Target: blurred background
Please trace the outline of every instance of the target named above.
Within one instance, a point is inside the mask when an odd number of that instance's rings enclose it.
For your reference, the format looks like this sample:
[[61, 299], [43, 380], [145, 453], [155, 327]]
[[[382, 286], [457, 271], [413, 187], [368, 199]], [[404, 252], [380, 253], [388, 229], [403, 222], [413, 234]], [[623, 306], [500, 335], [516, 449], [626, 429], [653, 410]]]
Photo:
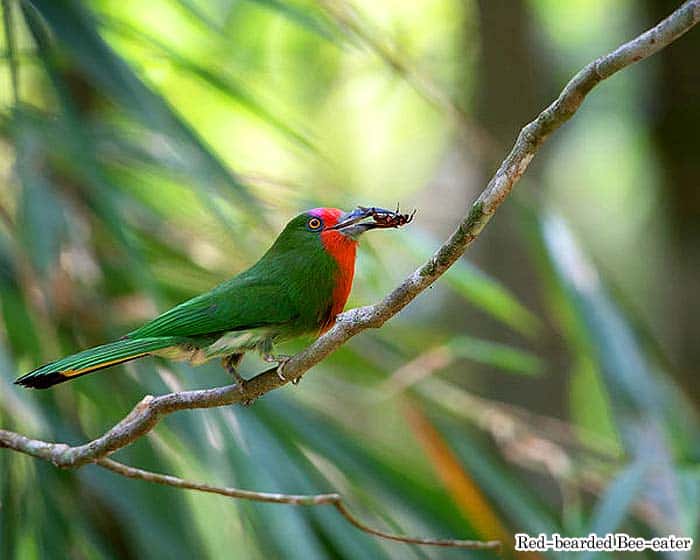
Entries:
[[[580, 67], [669, 14], [680, 2], [664, 0], [383, 0], [152, 0], [34, 1], [4, 0], [0, 71], [0, 426], [31, 436], [75, 444], [94, 438], [122, 418], [143, 395], [230, 383], [217, 363], [197, 368], [146, 359], [40, 393], [11, 386], [16, 376], [46, 361], [119, 336], [168, 307], [208, 288], [255, 262], [289, 218], [307, 207], [373, 205], [419, 210], [411, 227], [369, 235], [363, 241], [350, 306], [374, 303], [421, 263], [452, 230], [508, 150], [520, 128], [546, 106]], [[417, 535], [503, 540], [508, 548], [514, 532], [699, 536], [700, 496], [698, 405], [700, 229], [700, 31], [695, 29], [658, 55], [613, 77], [595, 90], [575, 117], [544, 146], [525, 177], [465, 258], [382, 330], [363, 332], [306, 375], [302, 383], [267, 395], [252, 406], [179, 413], [115, 457], [131, 465], [220, 485], [293, 493], [340, 491], [363, 520], [385, 530]], [[91, 466], [67, 473], [47, 463], [6, 451], [0, 454], [0, 558], [201, 558], [489, 558], [494, 554], [419, 547], [379, 540], [354, 529], [332, 509], [250, 503], [131, 481]], [[506, 553], [505, 558], [567, 558], [563, 553]], [[633, 558], [690, 558], [696, 555], [646, 552]], [[265, 366], [249, 356], [242, 369], [250, 377]], [[308, 340], [281, 350], [298, 351]]]

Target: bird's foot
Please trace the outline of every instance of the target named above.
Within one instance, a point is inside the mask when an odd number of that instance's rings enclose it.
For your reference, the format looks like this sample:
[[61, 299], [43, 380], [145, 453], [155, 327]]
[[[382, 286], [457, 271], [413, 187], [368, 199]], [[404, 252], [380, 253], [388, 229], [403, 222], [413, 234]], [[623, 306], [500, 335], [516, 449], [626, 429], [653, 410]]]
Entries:
[[295, 386], [299, 384], [302, 379], [303, 374], [297, 377], [290, 379], [285, 376], [283, 372], [283, 369], [287, 362], [292, 358], [288, 358], [286, 361], [280, 362], [278, 368], [276, 372], [278, 377], [284, 382], [289, 381]]
[[236, 386], [241, 398], [240, 404], [245, 407], [249, 407], [257, 400], [257, 396], [251, 396], [248, 390], [248, 381], [238, 375], [236, 382]]
[[248, 407], [252, 405], [257, 399], [257, 397], [248, 397], [250, 398], [245, 398], [240, 402], [241, 406], [246, 407]]
[[283, 354], [275, 355], [267, 353], [263, 353], [262, 356], [263, 361], [267, 363], [285, 363], [291, 359], [292, 355]]
[[235, 382], [238, 386], [240, 388], [244, 387], [246, 383], [246, 379], [241, 376], [235, 367], [228, 366], [226, 369], [228, 373], [232, 376]]
[[247, 380], [240, 375], [237, 370], [237, 365], [241, 362], [242, 354], [234, 354], [236, 355], [228, 356], [222, 359], [222, 365], [230, 375], [234, 378], [238, 392], [240, 393], [242, 399], [240, 403], [244, 406], [249, 406], [257, 399], [249, 397], [247, 389]]
[[284, 375], [283, 371], [285, 364], [293, 357], [289, 355], [279, 355], [263, 354], [262, 359], [267, 363], [277, 363], [276, 374], [281, 381], [284, 382], [289, 381]]

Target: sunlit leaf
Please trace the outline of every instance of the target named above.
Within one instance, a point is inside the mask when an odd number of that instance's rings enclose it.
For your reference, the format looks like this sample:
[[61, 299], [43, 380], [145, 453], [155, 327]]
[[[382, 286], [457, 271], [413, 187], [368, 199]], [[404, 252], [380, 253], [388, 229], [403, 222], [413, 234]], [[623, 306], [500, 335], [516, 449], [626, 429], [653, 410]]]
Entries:
[[[201, 141], [195, 132], [179, 118], [165, 101], [146, 86], [100, 37], [95, 22], [84, 6], [70, 0], [60, 4], [47, 0], [36, 0], [32, 4], [43, 17], [60, 42], [71, 54], [84, 72], [110, 96], [136, 118], [156, 131], [177, 142], [180, 148], [185, 150], [182, 157], [189, 158], [199, 166], [202, 177], [206, 177], [215, 186], [226, 186], [239, 196], [241, 200], [249, 204], [255, 204], [255, 200], [238, 180]], [[213, 186], [204, 184], [204, 189]]]
[[169, 46], [143, 31], [134, 27], [128, 23], [114, 18], [104, 17], [100, 19], [104, 25], [122, 35], [141, 44], [148, 44], [165, 56], [175, 66], [191, 74], [212, 88], [246, 109], [263, 121], [270, 125], [293, 141], [307, 148], [314, 148], [312, 141], [300, 131], [296, 130], [265, 107], [261, 103], [253, 93], [247, 90], [245, 85], [239, 82], [231, 76], [219, 70], [212, 70], [188, 59]]
[[326, 22], [308, 7], [301, 6], [292, 1], [284, 0], [246, 0], [247, 1], [259, 5], [272, 12], [288, 19], [302, 28], [330, 41], [335, 40], [335, 35], [331, 32], [330, 27]]

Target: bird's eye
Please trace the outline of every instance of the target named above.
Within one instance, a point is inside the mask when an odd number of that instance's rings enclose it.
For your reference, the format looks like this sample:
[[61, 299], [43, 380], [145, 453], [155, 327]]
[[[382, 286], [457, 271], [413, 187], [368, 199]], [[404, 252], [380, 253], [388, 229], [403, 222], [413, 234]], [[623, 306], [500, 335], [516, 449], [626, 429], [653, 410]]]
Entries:
[[308, 220], [307, 225], [308, 229], [312, 231], [318, 231], [322, 226], [323, 225], [321, 220], [317, 217], [313, 217]]

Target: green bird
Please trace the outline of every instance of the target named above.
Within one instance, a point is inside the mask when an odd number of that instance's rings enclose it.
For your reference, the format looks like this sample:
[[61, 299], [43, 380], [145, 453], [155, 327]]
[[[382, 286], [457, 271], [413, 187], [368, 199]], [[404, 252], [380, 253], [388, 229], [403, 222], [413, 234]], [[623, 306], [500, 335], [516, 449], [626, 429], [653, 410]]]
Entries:
[[112, 366], [151, 355], [173, 360], [187, 360], [195, 366], [217, 357], [243, 388], [244, 382], [236, 369], [246, 351], [258, 351], [266, 361], [283, 364], [285, 358], [272, 355], [273, 345], [306, 334], [320, 335], [333, 325], [336, 317], [344, 308], [352, 286], [358, 237], [369, 229], [397, 227], [409, 222], [414, 216], [377, 208], [359, 208], [349, 213], [333, 208], [316, 208], [300, 214], [290, 221], [263, 257], [250, 268], [216, 287], [173, 308], [116, 341], [88, 349], [42, 366], [18, 378], [14, 383], [33, 388], [45, 388]]

